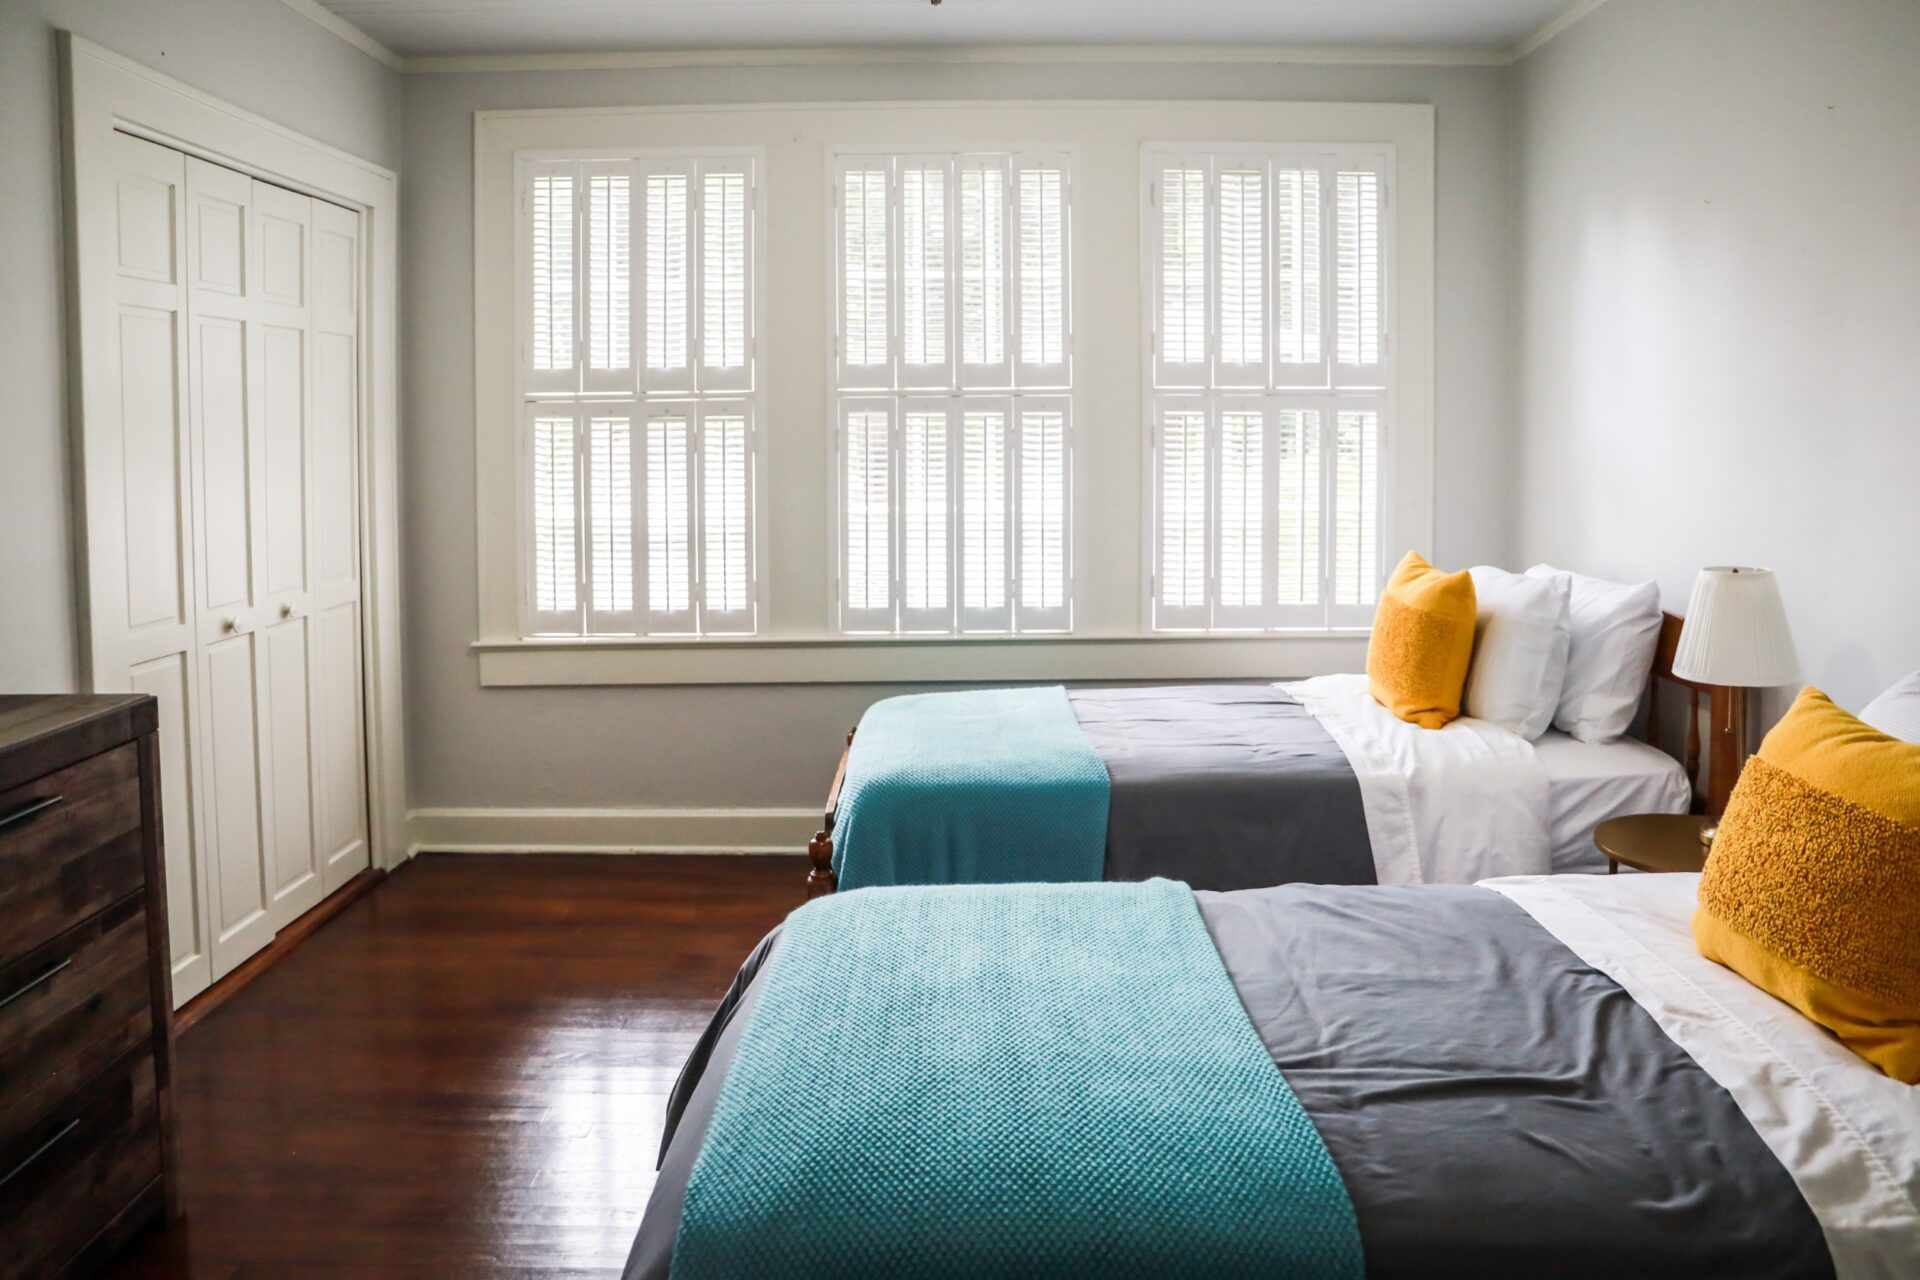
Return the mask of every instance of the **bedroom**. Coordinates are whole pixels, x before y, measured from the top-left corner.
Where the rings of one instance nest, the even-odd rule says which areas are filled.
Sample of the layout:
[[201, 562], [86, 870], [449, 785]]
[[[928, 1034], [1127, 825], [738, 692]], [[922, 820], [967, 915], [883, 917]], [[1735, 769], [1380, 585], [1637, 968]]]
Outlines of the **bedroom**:
[[[991, 1274], [1009, 1249], [1036, 1273], [1170, 1273], [1170, 1240], [1193, 1275], [1235, 1273], [1199, 1241], [1273, 1227], [1232, 1196], [1168, 1201], [1117, 1257], [1011, 1230], [1100, 1221], [1085, 1202], [1016, 1213], [991, 1172], [937, 1188], [1012, 1223], [910, 1267], [809, 1198], [830, 1263], [728, 1261], [676, 1215], [697, 1153], [805, 1146], [772, 1116], [715, 1106], [723, 1078], [787, 1061], [796, 1115], [861, 1078], [802, 1044], [737, 1058], [744, 1018], [710, 1020], [756, 944], [813, 894], [818, 920], [882, 901], [930, 913], [915, 951], [844, 964], [866, 986], [981, 963], [984, 940], [1160, 1041], [1177, 1011], [1138, 1006], [1159, 980], [1097, 937], [1047, 945], [1040, 894], [952, 936], [973, 899], [861, 888], [894, 881], [1114, 880], [1048, 891], [1163, 933], [1203, 994], [1239, 993], [1241, 1042], [1279, 1062], [1277, 1117], [1330, 1161], [1318, 1186], [1371, 1272], [1545, 1268], [1539, 1250], [1612, 1274], [1912, 1274], [1920, 1269], [1916, 1104], [1839, 1029], [1765, 995], [1780, 981], [1706, 960], [1687, 928], [1703, 827], [1796, 746], [1805, 684], [1899, 740], [1913, 729], [1920, 313], [1920, 7], [1903, 0], [1476, 0], [1473, 4], [1024, 2], [428, 4], [415, 0], [29, 0], [0, 10], [9, 464], [0, 478], [0, 693], [153, 697], [142, 703], [8, 702], [0, 822], [0, 1273], [169, 1275], [653, 1275], [682, 1236], [687, 1274]], [[1540, 893], [1628, 902], [1640, 944], [1793, 1040], [1770, 1048], [1833, 1073], [1882, 1180], [1863, 1190], [1780, 1090], [1769, 1129], [1744, 1058], [1674, 1031]], [[1373, 696], [1374, 598], [1409, 550], [1430, 559], [1444, 608], [1510, 608], [1521, 711], [1478, 653], [1440, 682], [1441, 732], [1414, 728]], [[1892, 823], [1888, 857], [1848, 894], [1783, 890], [1875, 965], [1913, 1028], [1914, 779], [1894, 740], [1834, 793]], [[1337, 1094], [1334, 1051], [1583, 1083], [1595, 1128], [1554, 1131], [1535, 1092], [1426, 1111]], [[1422, 1184], [1396, 1153], [1450, 1128], [1510, 1135], [1452, 1155], [1538, 1178]], [[1072, 1186], [1044, 1122], [1017, 1107], [913, 1118], [925, 1133], [1028, 1119], [1026, 1153]], [[980, 772], [979, 793], [874, 789], [880, 767]], [[1327, 1000], [1341, 973], [1355, 1006], [1273, 1015], [1250, 971]], [[1237, 1168], [1202, 1129], [1133, 1135], [1188, 1150], [1203, 1188]], [[1365, 953], [1398, 945], [1459, 981], [1446, 999]], [[1200, 912], [1169, 916], [1150, 875], [1193, 885]], [[1656, 1213], [1648, 1177], [1695, 1193], [1689, 1218]], [[1518, 1047], [1460, 1029], [1556, 1026]], [[869, 1208], [936, 1183], [868, 1181]], [[1529, 1165], [1521, 1148], [1559, 1142], [1569, 1165]], [[965, 990], [914, 993], [925, 1018]], [[1673, 1092], [1607, 1066], [1638, 1059]]]

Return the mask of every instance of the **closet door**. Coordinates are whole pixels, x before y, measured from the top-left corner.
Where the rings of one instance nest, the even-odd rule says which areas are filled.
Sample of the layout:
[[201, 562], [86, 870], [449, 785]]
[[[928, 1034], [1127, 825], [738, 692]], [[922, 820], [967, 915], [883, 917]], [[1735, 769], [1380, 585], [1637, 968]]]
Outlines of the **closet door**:
[[321, 200], [312, 201], [311, 306], [311, 522], [310, 697], [312, 732], [314, 829], [323, 893], [330, 893], [369, 865], [362, 711], [358, 483], [359, 394], [357, 313], [360, 272], [358, 215]]
[[88, 505], [89, 552], [94, 572], [125, 587], [97, 592], [90, 622], [94, 635], [93, 687], [151, 694], [158, 703], [159, 772], [173, 989], [177, 1001], [188, 1000], [211, 982], [208, 909], [195, 755], [201, 744], [199, 656], [195, 640], [195, 544], [188, 440], [187, 162], [181, 153], [145, 140], [115, 135], [110, 240], [117, 289], [116, 344], [105, 356], [117, 360], [117, 452], [88, 461], [112, 466], [103, 487], [118, 500]]
[[203, 738], [196, 762], [203, 773], [212, 977], [222, 976], [271, 939], [274, 932], [265, 855], [273, 826], [264, 743], [265, 705], [259, 631], [265, 616], [264, 510], [265, 462], [258, 429], [261, 394], [250, 385], [249, 368], [258, 349], [251, 296], [254, 182], [244, 175], [188, 157], [189, 396], [199, 568], [198, 626]]

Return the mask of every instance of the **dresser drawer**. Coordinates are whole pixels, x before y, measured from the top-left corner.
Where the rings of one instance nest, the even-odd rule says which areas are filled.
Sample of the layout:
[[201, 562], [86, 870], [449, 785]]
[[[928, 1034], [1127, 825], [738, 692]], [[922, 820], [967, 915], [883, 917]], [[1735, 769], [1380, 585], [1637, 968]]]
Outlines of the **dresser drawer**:
[[0, 1147], [13, 1140], [112, 1063], [150, 1042], [153, 1022], [145, 897], [136, 893], [0, 971]]
[[161, 1174], [162, 1161], [153, 1059], [148, 1054], [112, 1072], [16, 1139], [0, 1145], [0, 1274], [12, 1280], [31, 1280], [56, 1274]]
[[128, 743], [0, 794], [0, 965], [4, 967], [142, 886], [145, 876], [138, 747]]

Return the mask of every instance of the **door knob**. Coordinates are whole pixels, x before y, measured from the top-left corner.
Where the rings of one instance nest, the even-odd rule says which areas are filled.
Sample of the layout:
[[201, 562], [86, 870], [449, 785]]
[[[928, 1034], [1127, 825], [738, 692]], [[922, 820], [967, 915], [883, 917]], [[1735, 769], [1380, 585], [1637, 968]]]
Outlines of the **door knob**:
[[222, 622], [222, 631], [229, 634], [243, 634], [247, 629], [237, 616], [226, 616]]
[[283, 620], [295, 618], [299, 615], [299, 611], [293, 603], [287, 602], [281, 605], [280, 612], [280, 616]]

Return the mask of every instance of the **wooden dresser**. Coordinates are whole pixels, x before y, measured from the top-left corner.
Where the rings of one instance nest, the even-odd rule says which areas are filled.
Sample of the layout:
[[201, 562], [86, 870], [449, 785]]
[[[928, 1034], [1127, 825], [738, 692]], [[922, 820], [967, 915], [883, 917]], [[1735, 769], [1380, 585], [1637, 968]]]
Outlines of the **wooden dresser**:
[[153, 1216], [177, 1212], [169, 1101], [172, 1024], [156, 755], [156, 702], [149, 696], [0, 696], [0, 1275], [12, 1280], [86, 1273]]

